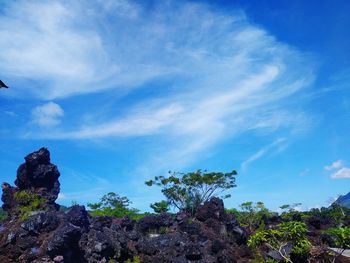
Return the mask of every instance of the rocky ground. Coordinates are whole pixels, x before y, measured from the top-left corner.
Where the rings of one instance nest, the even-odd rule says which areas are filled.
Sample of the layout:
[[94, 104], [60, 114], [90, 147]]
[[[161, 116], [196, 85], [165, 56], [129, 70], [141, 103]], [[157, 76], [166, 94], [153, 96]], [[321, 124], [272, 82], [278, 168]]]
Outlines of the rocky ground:
[[2, 185], [3, 192], [2, 196], [3, 208], [8, 214], [8, 218], [0, 227], [0, 262], [123, 262], [138, 256], [143, 263], [190, 262], [201, 262], [205, 263], [218, 262], [226, 263], [239, 262], [248, 262], [252, 257], [251, 253], [246, 244], [246, 231], [239, 226], [233, 215], [225, 213], [222, 200], [214, 198], [200, 207], [193, 219], [185, 213], [179, 213], [175, 215], [163, 214], [156, 216], [147, 216], [137, 222], [126, 218], [119, 219], [110, 217], [90, 217], [84, 206], [75, 205], [65, 212], [58, 211], [59, 206], [55, 202], [58, 196], [60, 188], [59, 178], [60, 174], [56, 166], [50, 162], [50, 153], [45, 147], [38, 151], [30, 154], [25, 158], [25, 162], [18, 169], [14, 187], [6, 183]]

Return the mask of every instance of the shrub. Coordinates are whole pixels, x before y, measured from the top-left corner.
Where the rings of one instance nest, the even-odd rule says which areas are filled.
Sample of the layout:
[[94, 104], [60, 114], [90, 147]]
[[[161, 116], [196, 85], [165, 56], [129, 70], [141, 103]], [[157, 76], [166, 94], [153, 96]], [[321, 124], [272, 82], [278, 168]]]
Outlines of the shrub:
[[3, 221], [5, 221], [7, 217], [7, 213], [1, 208], [0, 209], [0, 222]]
[[129, 258], [126, 262], [125, 260], [125, 263], [141, 263], [140, 257], [139, 256], [135, 256], [135, 258], [134, 256], [132, 260], [130, 259]]
[[155, 213], [159, 213], [168, 212], [169, 210], [169, 203], [167, 201], [163, 200], [159, 202], [156, 202], [150, 205], [150, 206], [154, 211]]
[[138, 214], [139, 210], [133, 208], [129, 208], [131, 201], [126, 197], [120, 196], [116, 193], [110, 192], [102, 197], [98, 203], [90, 203], [86, 205], [92, 210], [89, 212], [91, 216], [111, 216], [115, 217], [120, 218], [127, 216], [133, 219], [137, 219], [141, 216]]
[[36, 194], [27, 192], [27, 191], [22, 190], [14, 193], [14, 198], [17, 203], [18, 203], [19, 219], [22, 221], [27, 220], [32, 213], [33, 212], [40, 210], [46, 210], [45, 206], [46, 202], [46, 200], [42, 197]]
[[343, 254], [343, 253], [346, 249], [350, 249], [350, 227], [340, 227], [338, 228], [330, 228], [325, 232], [330, 235], [334, 238], [335, 246], [341, 250], [335, 255], [334, 262], [336, 258]]
[[283, 211], [281, 215], [282, 219], [286, 220], [287, 221], [301, 221], [302, 219], [302, 213], [297, 210], [297, 206], [298, 207], [302, 204], [300, 203], [295, 203], [291, 205], [287, 204], [280, 206], [280, 210], [281, 208]]
[[243, 226], [247, 227], [250, 232], [252, 232], [255, 226], [256, 227], [264, 224], [263, 218], [267, 218], [272, 216], [276, 214], [274, 213], [273, 213], [266, 208], [263, 202], [256, 202], [258, 203], [250, 202], [245, 202], [240, 205], [241, 211], [236, 210], [232, 209], [227, 211], [236, 215], [236, 218], [239, 223]]
[[293, 221], [289, 222], [285, 222], [280, 224], [274, 229], [262, 229], [258, 231], [248, 239], [248, 246], [254, 249], [261, 250], [265, 246], [272, 250], [276, 251], [286, 262], [292, 262], [289, 252], [287, 248], [291, 243], [292, 247], [292, 251], [291, 252], [299, 257], [307, 256], [311, 247], [311, 243], [306, 239], [306, 235], [307, 229], [305, 223]]

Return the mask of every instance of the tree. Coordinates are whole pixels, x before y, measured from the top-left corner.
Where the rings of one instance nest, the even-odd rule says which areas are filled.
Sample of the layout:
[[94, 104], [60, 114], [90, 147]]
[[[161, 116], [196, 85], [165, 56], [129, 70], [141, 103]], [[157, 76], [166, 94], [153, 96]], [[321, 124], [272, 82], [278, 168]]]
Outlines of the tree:
[[156, 202], [150, 205], [150, 206], [154, 211], [156, 213], [161, 213], [168, 212], [169, 210], [169, 203], [165, 200], [163, 200], [159, 202]]
[[263, 217], [267, 218], [273, 215], [275, 215], [267, 209], [264, 204], [264, 203], [260, 201], [256, 203], [252, 202], [246, 202], [241, 204], [240, 207], [242, 211], [240, 212], [238, 217], [237, 218], [238, 222], [244, 226], [248, 227], [249, 232], [253, 232], [254, 228], [258, 226], [259, 224], [263, 224]]
[[293, 221], [301, 221], [302, 214], [298, 211], [298, 207], [299, 207], [303, 204], [299, 203], [295, 203], [291, 205], [287, 204], [280, 206], [280, 209], [283, 210], [281, 216], [284, 220]]
[[87, 206], [91, 209], [90, 214], [93, 216], [112, 216], [120, 218], [126, 216], [133, 217], [137, 216], [138, 210], [133, 208], [128, 208], [131, 203], [131, 202], [127, 197], [121, 196], [113, 192], [109, 192], [100, 199], [100, 202], [96, 203], [87, 203], [89, 204]]
[[[153, 180], [145, 181], [146, 185], [151, 186], [155, 185], [162, 187], [162, 192], [165, 196], [169, 204], [180, 210], [184, 210], [193, 214], [197, 211], [197, 207], [215, 196], [219, 196], [221, 193], [236, 186], [235, 181], [236, 170], [229, 173], [214, 172], [210, 172], [198, 170], [199, 171], [187, 173], [169, 172], [169, 177], [157, 176]], [[222, 198], [227, 198], [231, 195], [220, 196]]]

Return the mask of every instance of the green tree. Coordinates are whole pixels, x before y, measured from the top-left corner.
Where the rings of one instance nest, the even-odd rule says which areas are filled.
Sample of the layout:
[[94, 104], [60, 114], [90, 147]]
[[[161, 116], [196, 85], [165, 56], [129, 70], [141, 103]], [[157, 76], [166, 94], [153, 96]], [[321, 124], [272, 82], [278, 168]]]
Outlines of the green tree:
[[248, 246], [254, 249], [263, 250], [264, 245], [265, 246], [274, 251], [278, 253], [284, 260], [286, 262], [292, 263], [293, 261], [291, 259], [290, 254], [287, 248], [290, 245], [292, 245], [292, 250], [291, 252], [300, 257], [307, 256], [311, 247], [310, 241], [306, 238], [306, 234], [307, 230], [305, 223], [294, 221], [289, 222], [285, 222], [278, 225], [277, 228], [271, 229], [261, 229], [249, 238], [248, 242]]
[[300, 221], [302, 217], [302, 213], [297, 210], [297, 208], [301, 206], [301, 203], [295, 203], [291, 205], [287, 204], [280, 206], [280, 208], [282, 211], [281, 216], [284, 220], [291, 221]]
[[169, 205], [168, 201], [164, 200], [163, 200], [159, 202], [156, 202], [150, 205], [150, 206], [154, 211], [156, 213], [161, 213], [168, 212], [169, 210]]
[[88, 206], [91, 210], [92, 211], [89, 211], [92, 216], [112, 216], [116, 217], [121, 218], [125, 216], [129, 216], [131, 218], [137, 217], [139, 212], [138, 210], [133, 208], [128, 208], [131, 203], [131, 202], [127, 197], [121, 196], [113, 192], [109, 192], [100, 199], [100, 202], [96, 203], [88, 203], [87, 207]]
[[249, 201], [250, 202], [245, 202], [240, 205], [241, 211], [240, 211], [238, 216], [237, 217], [238, 222], [242, 225], [246, 227], [247, 227], [250, 232], [253, 232], [254, 228], [258, 226], [259, 225], [263, 224], [263, 217], [269, 217], [275, 214], [271, 212], [265, 207], [265, 206], [263, 202], [256, 202], [256, 203]]
[[[154, 180], [150, 180], [145, 182], [149, 187], [154, 185], [162, 187], [162, 192], [165, 196], [169, 204], [180, 210], [184, 210], [194, 214], [198, 206], [213, 197], [222, 194], [223, 192], [236, 186], [235, 181], [236, 170], [229, 173], [214, 172], [210, 172], [198, 170], [199, 171], [187, 173], [169, 172], [169, 177], [159, 176], [155, 177]], [[219, 196], [222, 198], [227, 198], [231, 195]]]

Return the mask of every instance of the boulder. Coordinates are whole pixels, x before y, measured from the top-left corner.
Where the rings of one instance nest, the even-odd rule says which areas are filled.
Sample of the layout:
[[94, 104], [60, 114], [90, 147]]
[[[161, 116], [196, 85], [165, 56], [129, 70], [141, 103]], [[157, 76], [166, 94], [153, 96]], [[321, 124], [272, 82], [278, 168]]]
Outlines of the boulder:
[[197, 211], [195, 215], [195, 218], [203, 222], [209, 219], [222, 220], [225, 214], [223, 201], [219, 198], [215, 197], [207, 201], [202, 205], [199, 206]]

